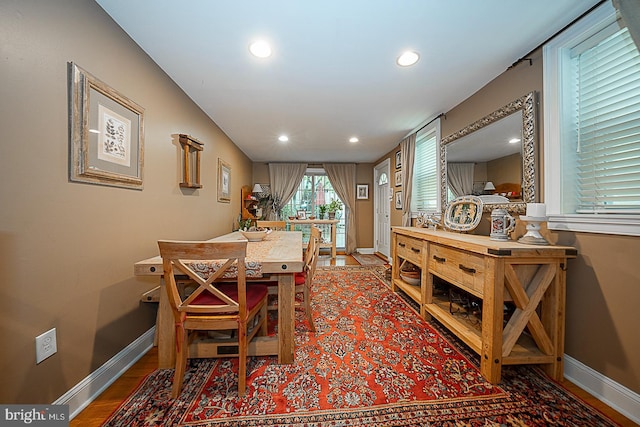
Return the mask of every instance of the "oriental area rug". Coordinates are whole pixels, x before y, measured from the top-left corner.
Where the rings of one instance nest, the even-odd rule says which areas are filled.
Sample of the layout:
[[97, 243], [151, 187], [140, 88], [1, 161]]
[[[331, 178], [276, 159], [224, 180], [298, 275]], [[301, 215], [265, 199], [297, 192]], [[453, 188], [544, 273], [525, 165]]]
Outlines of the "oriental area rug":
[[303, 312], [297, 312], [295, 363], [279, 366], [275, 357], [249, 358], [246, 396], [237, 397], [237, 358], [190, 360], [181, 396], [171, 400], [172, 369], [158, 370], [146, 377], [136, 389], [105, 422], [104, 426], [305, 426], [311, 427], [350, 426], [610, 426], [617, 425], [551, 380], [535, 367], [504, 366], [502, 382], [493, 386], [480, 375], [477, 357], [439, 325], [426, 322], [384, 284], [384, 267], [347, 266], [318, 268], [313, 284], [312, 304], [317, 333], [311, 333]]

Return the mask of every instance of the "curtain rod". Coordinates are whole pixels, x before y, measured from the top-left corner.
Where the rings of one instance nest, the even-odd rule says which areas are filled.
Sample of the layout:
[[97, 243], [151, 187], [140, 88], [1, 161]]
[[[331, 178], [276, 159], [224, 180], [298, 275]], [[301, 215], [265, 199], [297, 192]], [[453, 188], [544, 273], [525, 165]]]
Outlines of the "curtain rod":
[[537, 50], [542, 47], [561, 33], [581, 19], [590, 13], [595, 9], [608, 0], [600, 0], [599, 2], [583, 13], [562, 28], [544, 41], [532, 50], [516, 61], [510, 66], [506, 69], [508, 70], [514, 67], [520, 63], [524, 61], [529, 61], [530, 65], [532, 65], [532, 59], [527, 57]]
[[425, 124], [418, 129], [414, 132], [411, 132], [409, 135], [413, 133], [417, 133], [439, 118], [444, 117], [446, 117], [444, 113], [441, 113], [435, 117]]

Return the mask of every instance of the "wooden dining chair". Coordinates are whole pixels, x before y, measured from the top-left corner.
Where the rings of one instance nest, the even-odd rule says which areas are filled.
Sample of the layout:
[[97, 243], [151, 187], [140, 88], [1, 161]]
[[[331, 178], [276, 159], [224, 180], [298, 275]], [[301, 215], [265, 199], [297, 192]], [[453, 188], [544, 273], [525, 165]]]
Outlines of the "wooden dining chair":
[[[246, 387], [246, 372], [248, 344], [256, 334], [267, 335], [267, 286], [255, 283], [247, 287], [245, 261], [247, 241], [214, 242], [210, 241], [172, 241], [160, 240], [158, 244], [163, 262], [164, 277], [170, 306], [174, 315], [176, 331], [176, 358], [172, 397], [177, 398], [182, 387], [189, 351], [189, 345], [197, 331], [237, 330], [239, 363], [238, 376], [238, 396], [244, 396]], [[198, 287], [188, 295], [182, 295], [177, 284], [186, 275]], [[229, 282], [229, 276], [236, 277], [235, 281]], [[218, 282], [223, 276], [226, 282]]]
[[[310, 291], [313, 277], [315, 273], [319, 252], [322, 235], [322, 231], [316, 226], [312, 226], [309, 240], [304, 255], [304, 262], [303, 271], [294, 274], [295, 286], [295, 293], [303, 293], [303, 306], [312, 332], [316, 331], [312, 316], [311, 305]], [[269, 295], [278, 295], [278, 281], [267, 281]], [[269, 304], [268, 309], [274, 311], [278, 309], [279, 302], [276, 300], [276, 304]]]
[[257, 220], [256, 222], [256, 226], [259, 227], [264, 228], [268, 228], [274, 230], [282, 231], [286, 231], [286, 221], [273, 221], [261, 220]]
[[310, 294], [313, 278], [315, 274], [319, 253], [320, 245], [322, 237], [322, 232], [317, 226], [312, 226], [308, 245], [305, 254], [305, 262], [303, 272], [299, 273], [296, 273], [295, 278], [296, 290], [302, 287], [304, 309], [312, 332], [316, 332], [311, 309], [311, 298]]

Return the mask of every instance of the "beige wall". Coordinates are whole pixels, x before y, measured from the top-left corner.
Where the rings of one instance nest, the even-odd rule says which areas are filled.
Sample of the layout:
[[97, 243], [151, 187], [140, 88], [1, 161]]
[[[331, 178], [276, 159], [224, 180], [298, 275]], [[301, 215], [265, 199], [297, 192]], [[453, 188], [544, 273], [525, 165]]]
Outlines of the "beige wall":
[[[229, 232], [239, 211], [240, 185], [251, 183], [251, 162], [200, 109], [144, 54], [95, 2], [88, 0], [26, 1], [3, 0], [0, 4], [0, 35], [2, 54], [0, 60], [0, 127], [2, 134], [0, 145], [0, 271], [3, 277], [0, 289], [1, 342], [0, 365], [2, 372], [0, 403], [51, 403], [154, 325], [156, 306], [139, 302], [142, 293], [158, 284], [156, 280], [133, 277], [134, 262], [157, 254], [157, 238], [198, 239]], [[68, 182], [67, 61], [73, 61], [145, 108], [144, 191], [140, 191]], [[187, 132], [205, 143], [202, 161], [202, 190], [182, 190], [177, 186], [181, 179], [180, 149], [175, 135]], [[58, 352], [40, 364], [35, 363], [34, 337], [53, 327], [57, 328]], [[218, 156], [231, 165], [232, 203], [217, 203], [216, 180]], [[176, 24], [166, 23], [168, 31], [176, 31]]]
[[[577, 258], [569, 261], [567, 275], [566, 336], [565, 353], [635, 392], [640, 393], [640, 341], [637, 337], [637, 326], [640, 322], [637, 305], [640, 300], [640, 271], [635, 267], [640, 251], [640, 238], [635, 237], [586, 233], [552, 232], [550, 238], [559, 244], [576, 246], [579, 254]], [[537, 109], [538, 127], [538, 162], [542, 171], [542, 139], [544, 123], [542, 123], [542, 61], [540, 49], [531, 55], [534, 64], [524, 62], [503, 73], [476, 93], [446, 113], [446, 119], [442, 121], [442, 136], [445, 137], [487, 115], [511, 101], [533, 91], [537, 92], [539, 104]], [[542, 174], [537, 184], [538, 200], [544, 201]], [[479, 232], [485, 234], [489, 232], [488, 221], [483, 220]], [[519, 223], [520, 234], [525, 232]], [[400, 224], [396, 218], [391, 224]]]

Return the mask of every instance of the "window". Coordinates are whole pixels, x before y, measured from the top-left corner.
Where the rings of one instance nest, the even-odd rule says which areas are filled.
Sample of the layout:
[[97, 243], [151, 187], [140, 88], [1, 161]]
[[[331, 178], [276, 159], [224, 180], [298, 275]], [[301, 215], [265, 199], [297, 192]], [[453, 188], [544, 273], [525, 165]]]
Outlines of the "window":
[[[333, 188], [323, 168], [307, 168], [307, 171], [302, 180], [296, 192], [292, 198], [282, 209], [282, 218], [285, 219], [290, 216], [296, 216], [297, 211], [301, 210], [306, 211], [307, 219], [310, 216], [320, 217], [318, 206], [329, 203], [333, 200], [340, 200]], [[345, 248], [346, 226], [344, 207], [342, 211], [336, 213], [336, 218], [340, 220], [336, 226], [336, 248]], [[318, 227], [323, 231], [323, 240], [330, 241], [330, 227], [319, 223]], [[303, 227], [297, 226], [297, 229], [303, 230], [303, 239], [306, 240], [310, 231], [309, 226]], [[326, 215], [324, 219], [329, 219]]]
[[439, 188], [440, 184], [438, 163], [439, 119], [433, 125], [418, 132], [416, 139], [413, 176], [412, 181], [411, 211], [434, 212], [439, 211]]
[[561, 34], [544, 47], [545, 183], [545, 196], [549, 217], [549, 228], [555, 229], [619, 234], [640, 235], [640, 55], [626, 28], [622, 28], [617, 20], [615, 10], [606, 2], [592, 13]]

